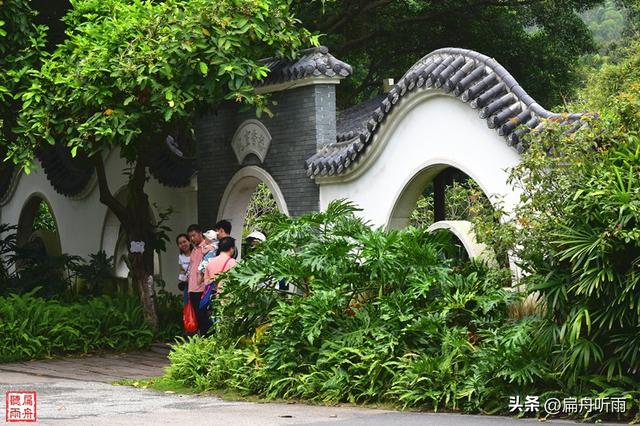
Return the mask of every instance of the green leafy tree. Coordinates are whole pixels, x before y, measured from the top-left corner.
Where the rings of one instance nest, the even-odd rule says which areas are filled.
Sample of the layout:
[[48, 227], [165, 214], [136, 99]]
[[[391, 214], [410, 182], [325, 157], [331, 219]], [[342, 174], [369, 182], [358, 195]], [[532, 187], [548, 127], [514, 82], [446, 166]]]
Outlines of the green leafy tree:
[[[20, 93], [29, 86], [28, 70], [38, 66], [44, 42], [45, 27], [35, 25], [34, 21], [36, 14], [27, 0], [8, 0], [0, 2], [0, 146], [4, 152], [7, 145], [16, 141], [16, 136], [12, 130], [16, 123], [18, 112], [21, 108]], [[8, 167], [5, 165], [0, 163], [0, 167]]]
[[[300, 47], [316, 43], [316, 39], [301, 27], [291, 12], [289, 0], [220, 1], [202, 0], [135, 1], [115, 0], [75, 0], [65, 17], [66, 37], [50, 55], [46, 55], [41, 67], [29, 70], [30, 87], [19, 96], [23, 106], [18, 122], [19, 142], [9, 141], [8, 150], [10, 158], [29, 172], [34, 152], [40, 144], [65, 144], [73, 155], [86, 155], [94, 164], [101, 200], [118, 218], [129, 241], [145, 242], [145, 251], [128, 254], [134, 280], [140, 292], [145, 318], [155, 329], [157, 321], [153, 299], [153, 249], [158, 240], [150, 215], [150, 205], [145, 190], [147, 171], [146, 153], [171, 134], [187, 139], [191, 133], [191, 123], [195, 113], [229, 100], [255, 108], [259, 114], [268, 110], [266, 97], [253, 94], [253, 83], [265, 77], [269, 71], [259, 59], [266, 56], [293, 56]], [[104, 166], [102, 152], [116, 148], [131, 167], [127, 188], [129, 198], [123, 203], [114, 198]]]
[[582, 15], [583, 19], [592, 33], [595, 41], [601, 49], [609, 47], [611, 44], [619, 42], [627, 24], [627, 11], [621, 7], [619, 3], [613, 0], [607, 0], [604, 4], [600, 6], [587, 11]]
[[45, 201], [41, 201], [38, 208], [34, 222], [32, 227], [34, 231], [37, 230], [43, 230], [53, 232], [57, 232], [57, 228], [56, 226], [55, 219], [52, 214], [49, 206]]
[[570, 0], [536, 1], [506, 0], [497, 1], [475, 0], [449, 0], [431, 1], [409, 0], [325, 0], [314, 2], [296, 1], [298, 15], [308, 28], [327, 34], [322, 41], [338, 56], [354, 66], [356, 75], [342, 84], [339, 96], [343, 106], [370, 96], [381, 89], [381, 81], [385, 78], [400, 78], [417, 59], [438, 48], [451, 46], [474, 49], [495, 58], [510, 71], [530, 94], [541, 103], [548, 106], [558, 105], [580, 79], [574, 68], [580, 56], [594, 47], [590, 33], [578, 13], [601, 3], [601, 0]]
[[243, 234], [243, 238], [253, 231], [259, 231], [263, 230], [262, 218], [268, 215], [279, 211], [276, 201], [271, 191], [265, 183], [259, 183], [251, 197], [248, 204], [245, 218], [245, 222]]
[[[489, 214], [492, 212], [492, 204], [474, 180], [470, 179], [462, 182], [455, 181], [450, 185], [445, 185], [445, 216], [446, 220], [470, 220], [480, 215]], [[429, 184], [418, 200], [409, 220], [411, 225], [417, 227], [428, 227], [435, 222], [434, 213], [434, 202], [433, 185]]]

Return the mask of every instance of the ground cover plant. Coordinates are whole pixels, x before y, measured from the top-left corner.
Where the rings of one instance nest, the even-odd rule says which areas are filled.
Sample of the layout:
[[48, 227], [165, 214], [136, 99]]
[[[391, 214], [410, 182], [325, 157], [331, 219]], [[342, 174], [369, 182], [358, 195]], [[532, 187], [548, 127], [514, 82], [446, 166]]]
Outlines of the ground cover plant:
[[69, 255], [51, 256], [38, 250], [15, 247], [15, 227], [0, 224], [4, 236], [0, 240], [0, 252], [3, 256], [0, 280], [0, 362], [21, 361], [66, 354], [82, 354], [103, 350], [126, 351], [148, 347], [154, 340], [169, 341], [182, 334], [182, 296], [166, 292], [163, 282], [157, 281], [156, 303], [160, 328], [154, 332], [143, 320], [142, 311], [136, 296], [127, 285], [126, 279], [116, 278], [113, 274], [113, 257], [106, 255], [103, 251], [90, 255], [88, 260]]
[[37, 290], [20, 295], [14, 294], [0, 298], [0, 362], [21, 361], [71, 353], [84, 354], [101, 350], [126, 351], [148, 347], [154, 341], [154, 332], [143, 320], [142, 310], [136, 298], [103, 296], [90, 299], [81, 303], [67, 304], [54, 300], [37, 297]]

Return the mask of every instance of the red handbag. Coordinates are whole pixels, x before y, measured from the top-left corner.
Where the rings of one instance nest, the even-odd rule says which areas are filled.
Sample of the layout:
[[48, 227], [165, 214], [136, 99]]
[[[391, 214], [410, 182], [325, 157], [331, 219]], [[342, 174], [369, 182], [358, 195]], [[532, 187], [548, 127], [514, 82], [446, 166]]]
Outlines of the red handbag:
[[198, 331], [198, 323], [196, 315], [190, 301], [183, 307], [183, 323], [184, 329], [186, 333], [194, 333]]

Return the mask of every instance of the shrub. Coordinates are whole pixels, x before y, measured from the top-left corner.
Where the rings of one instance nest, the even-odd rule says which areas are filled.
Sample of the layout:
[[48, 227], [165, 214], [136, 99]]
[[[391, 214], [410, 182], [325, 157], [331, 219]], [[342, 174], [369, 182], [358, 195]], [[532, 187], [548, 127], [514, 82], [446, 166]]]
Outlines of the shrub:
[[584, 116], [578, 124], [564, 125], [563, 119], [546, 121], [541, 131], [535, 131], [527, 136], [528, 151], [523, 155], [522, 162], [512, 173], [512, 181], [522, 192], [521, 202], [509, 222], [498, 227], [478, 221], [476, 232], [483, 241], [514, 249], [520, 265], [526, 272], [522, 284], [540, 296], [543, 319], [532, 337], [537, 345], [549, 348], [548, 366], [555, 374], [562, 390], [572, 395], [618, 395], [627, 390], [636, 400], [632, 403], [637, 411], [640, 383], [640, 212], [640, 91], [638, 43], [620, 63], [604, 67], [595, 77], [585, 92], [585, 102], [573, 107], [599, 111], [599, 116]]
[[640, 247], [640, 124], [638, 112], [640, 76], [636, 67], [640, 58], [636, 48], [619, 64], [603, 68], [586, 91], [590, 103], [578, 105], [600, 110], [600, 117], [587, 116], [576, 126], [567, 127], [558, 120], [547, 121], [542, 131], [531, 133], [528, 137], [529, 148], [519, 166], [513, 171], [512, 180], [522, 191], [521, 203], [513, 216], [514, 220], [500, 227], [482, 226], [476, 229], [480, 238], [492, 243], [500, 240], [515, 248], [520, 265], [526, 272], [523, 282], [532, 292], [539, 292], [545, 309], [544, 322], [536, 336], [541, 345], [553, 347], [552, 361], [567, 387], [577, 393], [591, 391], [594, 381], [616, 387], [618, 383], [637, 383], [640, 379]]
[[[292, 219], [273, 215], [269, 222], [271, 237], [248, 258], [226, 274], [221, 299], [216, 302], [216, 334], [209, 338], [195, 338], [173, 347], [167, 374], [172, 381], [200, 390], [229, 389], [242, 394], [256, 394], [271, 398], [300, 398], [322, 402], [389, 403], [410, 407], [493, 413], [506, 413], [509, 395], [530, 395], [566, 397], [637, 396], [638, 381], [620, 380], [605, 383], [596, 376], [590, 388], [573, 387], [555, 362], [554, 345], [545, 345], [535, 338], [548, 320], [533, 315], [511, 320], [510, 307], [526, 295], [504, 289], [510, 279], [509, 270], [490, 270], [480, 263], [451, 260], [444, 254], [452, 250], [444, 239], [415, 228], [387, 233], [371, 229], [355, 216], [353, 205], [333, 202], [326, 211]], [[289, 291], [278, 290], [283, 279], [289, 284]]]
[[0, 297], [0, 362], [20, 361], [70, 353], [86, 353], [105, 349], [122, 351], [136, 349], [141, 349], [150, 345], [154, 336], [153, 331], [144, 323], [141, 308], [138, 301], [132, 298], [113, 298], [105, 296], [91, 299], [83, 303], [64, 304], [54, 300], [46, 300], [35, 295], [36, 290], [25, 294]]
[[94, 296], [98, 296], [104, 294], [107, 286], [115, 282], [114, 269], [114, 256], [108, 256], [104, 250], [100, 250], [97, 253], [89, 255], [89, 260], [84, 262], [78, 262], [71, 267], [77, 278], [81, 279], [85, 287], [82, 292]]
[[[450, 249], [444, 239], [415, 228], [387, 233], [372, 229], [355, 216], [356, 209], [346, 202], [331, 203], [327, 211], [292, 219], [276, 215], [270, 218], [270, 238], [248, 259], [226, 274], [222, 292], [224, 303], [217, 302], [217, 335], [210, 339], [196, 338], [173, 348], [168, 374], [174, 380], [197, 389], [230, 388], [242, 393], [256, 393], [271, 397], [297, 397], [323, 401], [348, 401], [352, 402], [399, 401], [403, 405], [456, 409], [474, 399], [476, 410], [483, 396], [468, 390], [473, 381], [500, 381], [503, 387], [513, 378], [531, 379], [541, 375], [532, 365], [537, 359], [534, 355], [511, 371], [503, 362], [507, 354], [498, 346], [506, 329], [515, 327], [524, 346], [515, 350], [536, 354], [523, 337], [536, 324], [507, 321], [508, 305], [520, 296], [503, 288], [508, 282], [509, 274], [487, 270], [483, 265], [472, 263], [459, 264], [443, 255]], [[283, 279], [290, 286], [288, 291], [278, 290]]]

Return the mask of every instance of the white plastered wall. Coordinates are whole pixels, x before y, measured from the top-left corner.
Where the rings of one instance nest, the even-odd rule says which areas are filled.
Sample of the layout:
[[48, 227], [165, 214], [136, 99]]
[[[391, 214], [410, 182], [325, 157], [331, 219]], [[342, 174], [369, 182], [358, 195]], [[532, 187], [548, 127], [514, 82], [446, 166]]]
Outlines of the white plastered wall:
[[[113, 256], [118, 235], [119, 225], [104, 205], [100, 203], [98, 189], [94, 182], [90, 183], [91, 187], [83, 197], [71, 198], [58, 194], [48, 181], [44, 172], [38, 163], [30, 175], [23, 174], [19, 176], [12, 195], [4, 205], [0, 206], [0, 222], [17, 225], [23, 205], [35, 193], [42, 195], [49, 203], [57, 222], [62, 252], [87, 258], [89, 254], [93, 254], [102, 249]], [[177, 259], [177, 250], [173, 242], [175, 235], [186, 230], [188, 224], [195, 223], [197, 216], [197, 198], [195, 188], [190, 187], [177, 189], [165, 187], [154, 179], [150, 179], [145, 188], [151, 203], [156, 203], [161, 210], [172, 205], [175, 212], [166, 223], [172, 230], [166, 252], [160, 255], [161, 276], [167, 283], [167, 290], [175, 290], [178, 272]], [[105, 156], [105, 166], [111, 191], [115, 193], [127, 184], [123, 171], [127, 166], [119, 156], [118, 150], [114, 150]], [[155, 218], [159, 217], [158, 212], [154, 207]]]
[[463, 171], [476, 181], [493, 202], [499, 200], [508, 209], [515, 205], [519, 196], [507, 182], [510, 169], [519, 163], [521, 157], [495, 130], [487, 128], [486, 121], [478, 118], [478, 112], [456, 98], [437, 92], [424, 90], [403, 98], [387, 118], [376, 135], [372, 145], [357, 165], [353, 166], [354, 171], [344, 176], [329, 178], [318, 178], [317, 182], [320, 186], [320, 205], [324, 210], [332, 200], [343, 198], [350, 200], [364, 210], [360, 214], [376, 227], [395, 228], [406, 226], [409, 215], [425, 186], [441, 170], [448, 166], [453, 166]]

